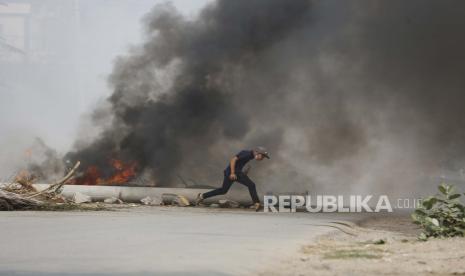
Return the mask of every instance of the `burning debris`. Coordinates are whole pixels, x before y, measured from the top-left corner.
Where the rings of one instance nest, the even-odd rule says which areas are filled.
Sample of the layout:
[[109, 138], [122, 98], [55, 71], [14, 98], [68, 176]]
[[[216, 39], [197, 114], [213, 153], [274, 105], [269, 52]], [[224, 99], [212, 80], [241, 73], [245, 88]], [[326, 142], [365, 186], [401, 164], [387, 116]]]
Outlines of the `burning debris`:
[[129, 182], [135, 178], [137, 166], [136, 162], [131, 162], [127, 164], [120, 160], [116, 159], [109, 159], [109, 167], [106, 167], [107, 171], [103, 172], [102, 169], [96, 166], [88, 166], [85, 171], [78, 174], [69, 184], [84, 185], [116, 185], [125, 184]]
[[[118, 197], [112, 196], [102, 199], [103, 195], [108, 195], [103, 189], [106, 187], [96, 187], [99, 195], [95, 198], [86, 194], [85, 189], [83, 192], [73, 191], [63, 192], [64, 185], [67, 183], [75, 183], [77, 177], [83, 177], [76, 174], [81, 162], [77, 162], [68, 172], [63, 178], [49, 185], [45, 184], [33, 185], [34, 179], [30, 173], [22, 171], [15, 176], [12, 182], [6, 185], [0, 186], [0, 210], [72, 210], [76, 209], [85, 210], [106, 210], [106, 208], [98, 205], [98, 201], [108, 204], [124, 204], [124, 206], [136, 207], [141, 205], [156, 206], [162, 205], [184, 207], [192, 206], [198, 188], [193, 190], [180, 188], [176, 189], [168, 188], [159, 188], [160, 190], [152, 192], [151, 196], [145, 196], [144, 191], [136, 190], [129, 192], [117, 191]], [[220, 199], [218, 204], [212, 202], [212, 206], [220, 206], [223, 208], [238, 208], [242, 207], [239, 203], [231, 200]], [[119, 162], [112, 162], [117, 170], [122, 173], [129, 167]], [[125, 193], [129, 195], [130, 201], [140, 203], [138, 204], [130, 203], [125, 205], [122, 199]], [[80, 204], [92, 203], [97, 202], [96, 206], [83, 206]], [[133, 187], [124, 187], [128, 189], [138, 189]], [[89, 194], [96, 194], [95, 190]], [[44, 188], [40, 185], [48, 185]], [[109, 192], [115, 192], [111, 188]]]

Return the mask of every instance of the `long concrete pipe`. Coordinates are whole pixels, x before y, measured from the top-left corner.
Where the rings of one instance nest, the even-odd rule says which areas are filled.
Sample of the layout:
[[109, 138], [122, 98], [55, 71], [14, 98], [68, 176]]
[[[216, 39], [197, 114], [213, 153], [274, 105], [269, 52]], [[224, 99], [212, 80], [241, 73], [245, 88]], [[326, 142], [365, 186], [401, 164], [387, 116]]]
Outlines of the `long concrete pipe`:
[[[207, 189], [170, 188], [156, 187], [141, 187], [119, 186], [106, 186], [84, 185], [64, 185], [62, 193], [66, 198], [71, 198], [77, 192], [90, 196], [93, 201], [102, 201], [107, 198], [113, 197], [118, 198], [126, 202], [140, 203], [140, 200], [146, 197], [157, 198], [161, 200], [166, 197], [172, 195], [182, 195], [192, 202], [196, 199], [198, 193], [203, 193], [209, 190]], [[247, 190], [243, 189], [244, 190], [231, 190], [226, 196], [218, 196], [204, 201], [207, 203], [214, 203], [221, 199], [228, 199], [233, 200], [242, 204], [248, 204], [252, 203]], [[39, 191], [45, 189], [51, 185], [48, 184], [32, 184]]]

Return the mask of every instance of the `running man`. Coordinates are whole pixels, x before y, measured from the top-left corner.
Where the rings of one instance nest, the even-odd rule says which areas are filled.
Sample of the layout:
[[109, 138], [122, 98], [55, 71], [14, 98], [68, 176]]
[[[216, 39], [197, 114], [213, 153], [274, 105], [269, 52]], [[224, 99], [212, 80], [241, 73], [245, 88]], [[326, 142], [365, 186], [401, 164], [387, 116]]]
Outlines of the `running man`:
[[203, 194], [199, 193], [197, 197], [196, 204], [200, 204], [203, 200], [211, 197], [219, 195], [223, 195], [227, 193], [231, 186], [236, 181], [248, 187], [249, 192], [254, 204], [255, 209], [258, 210], [260, 207], [260, 201], [258, 197], [256, 189], [255, 184], [242, 170], [246, 163], [253, 159], [260, 161], [265, 158], [269, 159], [270, 158], [268, 153], [264, 147], [257, 147], [252, 150], [243, 150], [236, 155], [231, 159], [229, 164], [224, 171], [224, 178], [222, 187], [205, 193]]

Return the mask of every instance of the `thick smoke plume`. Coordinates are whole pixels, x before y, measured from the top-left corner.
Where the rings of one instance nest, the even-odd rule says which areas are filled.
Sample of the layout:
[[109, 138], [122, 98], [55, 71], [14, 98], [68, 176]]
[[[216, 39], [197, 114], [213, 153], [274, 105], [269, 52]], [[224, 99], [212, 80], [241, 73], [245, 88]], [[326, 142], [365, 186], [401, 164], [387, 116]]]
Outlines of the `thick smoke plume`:
[[431, 186], [441, 171], [460, 171], [463, 166], [465, 147], [465, 22], [463, 1], [395, 1], [220, 0], [207, 6], [195, 20], [186, 20], [169, 4], [154, 7], [144, 20], [147, 37], [146, 44], [134, 48], [130, 54], [117, 60], [109, 83], [115, 89], [107, 104], [94, 113], [95, 123], [103, 129], [94, 141], [77, 143], [76, 150], [67, 155], [66, 159], [79, 160], [86, 166], [94, 165], [105, 170], [110, 159], [117, 158], [127, 162], [137, 162], [138, 175], [147, 175], [158, 185], [173, 185], [181, 174], [202, 183], [217, 185], [229, 157], [241, 148], [265, 145], [272, 154], [272, 160], [256, 166], [252, 172], [264, 191], [319, 191], [397, 193], [418, 189], [422, 185]]

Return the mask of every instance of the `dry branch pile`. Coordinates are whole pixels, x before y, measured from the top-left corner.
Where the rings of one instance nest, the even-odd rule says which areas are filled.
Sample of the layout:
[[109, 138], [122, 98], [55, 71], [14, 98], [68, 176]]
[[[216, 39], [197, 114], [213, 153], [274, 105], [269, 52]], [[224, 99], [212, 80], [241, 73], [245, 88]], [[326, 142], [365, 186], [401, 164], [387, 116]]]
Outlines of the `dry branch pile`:
[[0, 210], [4, 210], [8, 211], [12, 210], [33, 209], [41, 205], [43, 203], [42, 202], [34, 199], [30, 199], [23, 196], [23, 195], [12, 192], [9, 192], [2, 189], [0, 189]]
[[17, 175], [12, 183], [0, 188], [0, 210], [8, 210], [6, 211], [15, 210], [41, 209], [45, 206], [51, 206], [58, 203], [66, 203], [66, 199], [60, 195], [63, 186], [74, 174], [76, 170], [80, 165], [79, 160], [70, 171], [66, 175], [66, 176], [52, 184], [47, 188], [41, 191], [38, 191], [31, 185], [35, 179], [34, 177], [22, 172]]

